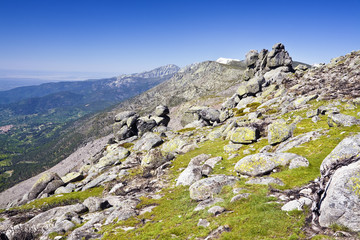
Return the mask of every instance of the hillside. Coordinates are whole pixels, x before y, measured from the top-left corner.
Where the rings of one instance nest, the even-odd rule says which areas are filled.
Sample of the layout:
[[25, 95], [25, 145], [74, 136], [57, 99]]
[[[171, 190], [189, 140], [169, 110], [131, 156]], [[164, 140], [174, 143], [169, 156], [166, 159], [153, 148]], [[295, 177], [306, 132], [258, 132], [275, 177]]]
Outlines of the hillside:
[[[169, 80], [100, 114], [85, 118], [69, 126], [67, 134], [57, 146], [69, 145], [69, 139], [77, 135], [82, 139], [108, 135], [109, 142], [97, 148], [102, 149], [91, 156], [76, 154], [80, 166], [65, 174], [49, 171], [38, 177], [36, 182], [18, 199], [9, 203], [6, 209], [0, 211], [0, 232], [10, 239], [38, 238], [45, 239], [358, 239], [360, 230], [359, 208], [360, 134], [360, 88], [360, 50], [332, 60], [329, 64], [311, 68], [302, 64], [295, 67], [291, 57], [282, 44], [275, 44], [271, 50], [250, 51], [243, 62], [234, 65], [215, 62], [205, 62], [192, 65], [180, 70]], [[84, 147], [77, 149], [79, 153], [86, 151]]]
[[121, 76], [108, 79], [91, 80], [85, 81], [48, 83], [37, 86], [15, 88], [11, 90], [0, 92], [0, 129], [6, 128], [6, 132], [0, 130], [0, 190], [3, 190], [44, 170], [54, 165], [74, 151], [83, 142], [81, 133], [76, 132], [64, 140], [64, 136], [72, 131], [72, 122], [103, 110], [126, 99], [133, 97], [169, 79], [180, 69], [174, 65], [167, 65], [145, 72]]

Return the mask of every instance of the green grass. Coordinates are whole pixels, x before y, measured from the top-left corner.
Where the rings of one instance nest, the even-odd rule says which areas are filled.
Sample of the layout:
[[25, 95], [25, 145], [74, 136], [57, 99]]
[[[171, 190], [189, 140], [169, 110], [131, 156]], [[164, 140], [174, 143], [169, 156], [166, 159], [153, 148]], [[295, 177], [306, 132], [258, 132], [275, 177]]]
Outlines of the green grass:
[[82, 202], [89, 197], [97, 196], [101, 196], [103, 191], [103, 187], [96, 187], [98, 188], [94, 188], [84, 191], [75, 192], [58, 195], [55, 195], [47, 198], [37, 199], [31, 202], [21, 206], [10, 209], [12, 210], [16, 210], [25, 211], [29, 210], [36, 209], [46, 210], [57, 206], [61, 206], [73, 204]]

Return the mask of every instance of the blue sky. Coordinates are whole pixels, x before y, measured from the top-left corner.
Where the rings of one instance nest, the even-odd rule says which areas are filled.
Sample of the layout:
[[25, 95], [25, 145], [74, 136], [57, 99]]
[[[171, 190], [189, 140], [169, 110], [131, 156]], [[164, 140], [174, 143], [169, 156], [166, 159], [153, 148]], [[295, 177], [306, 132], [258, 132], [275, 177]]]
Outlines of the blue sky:
[[360, 0], [338, 1], [262, 1], [208, 0], [162, 1], [150, 0], [146, 1], [74, 0], [0, 0], [0, 69], [25, 70], [89, 72], [130, 73], [147, 70], [170, 63], [181, 66], [207, 60], [215, 60], [220, 57], [243, 59], [246, 52], [252, 49], [271, 48], [274, 43], [282, 42], [294, 60], [310, 63], [327, 62], [332, 58], [360, 49]]

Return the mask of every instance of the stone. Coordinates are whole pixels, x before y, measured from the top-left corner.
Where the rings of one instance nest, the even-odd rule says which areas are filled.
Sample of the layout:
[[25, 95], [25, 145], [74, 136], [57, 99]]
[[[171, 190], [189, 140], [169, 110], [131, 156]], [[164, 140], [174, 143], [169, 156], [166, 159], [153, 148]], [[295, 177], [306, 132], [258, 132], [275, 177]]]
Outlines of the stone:
[[241, 84], [237, 91], [237, 93], [239, 96], [250, 95], [254, 95], [260, 91], [261, 91], [261, 86], [264, 81], [264, 80], [263, 76], [255, 76], [248, 81]]
[[209, 210], [208, 208], [208, 213], [209, 213], [215, 216], [220, 214], [224, 212], [225, 211], [227, 210], [223, 207], [219, 206], [215, 206], [211, 207]]
[[341, 141], [323, 161], [320, 167], [320, 171], [322, 175], [324, 175], [330, 170], [334, 169], [339, 165], [347, 165], [353, 161], [357, 161], [360, 157], [360, 134], [357, 134], [357, 135], [349, 137], [346, 138]]
[[255, 154], [246, 156], [238, 161], [235, 166], [235, 169], [238, 173], [250, 176], [260, 176], [266, 174], [270, 172], [277, 167], [281, 166], [285, 166], [293, 161], [308, 161], [304, 157], [291, 153], [259, 153]]
[[40, 196], [44, 194], [50, 194], [54, 193], [55, 190], [60, 187], [64, 185], [64, 183], [61, 179], [58, 179], [54, 180], [48, 183], [46, 187], [39, 195]]
[[200, 211], [213, 205], [220, 202], [224, 202], [225, 201], [221, 198], [209, 198], [199, 202], [199, 204], [195, 207], [194, 211]]
[[220, 175], [216, 175], [205, 179], [202, 179], [192, 184], [189, 189], [190, 191], [190, 198], [194, 200], [204, 200], [213, 197], [213, 195], [220, 193], [221, 190], [223, 186], [228, 185], [233, 185], [239, 179], [233, 176]]
[[129, 218], [137, 215], [136, 210], [136, 206], [139, 204], [140, 200], [133, 198], [125, 200], [124, 200], [120, 207], [115, 210], [106, 218], [105, 225], [108, 224], [113, 223], [117, 218], [117, 222], [128, 219]]
[[205, 219], [199, 219], [199, 221], [197, 225], [197, 226], [206, 227], [207, 227], [211, 224]]
[[214, 169], [210, 166], [206, 164], [204, 164], [201, 168], [201, 172], [202, 176], [209, 176], [210, 174], [213, 170]]
[[167, 158], [163, 156], [163, 155], [160, 149], [151, 149], [143, 158], [141, 162], [141, 166], [146, 169], [154, 169], [160, 166], [166, 162], [167, 160]]
[[218, 110], [211, 108], [205, 108], [199, 111], [199, 116], [203, 119], [207, 121], [214, 122], [220, 122], [219, 116], [220, 118], [220, 112]]
[[220, 129], [216, 129], [212, 131], [208, 134], [208, 138], [213, 141], [217, 139], [222, 137], [222, 131]]
[[119, 144], [113, 144], [106, 147], [105, 156], [102, 157], [97, 164], [93, 166], [93, 168], [99, 171], [103, 170], [104, 169], [120, 163], [120, 159], [121, 160], [129, 156], [130, 153], [128, 149], [127, 149], [123, 147], [117, 145]]
[[225, 101], [222, 105], [222, 109], [230, 109], [235, 108], [235, 107], [238, 103], [240, 101], [240, 97], [239, 95], [235, 93], [235, 94]]
[[[273, 69], [265, 73], [264, 76], [265, 81], [266, 85], [275, 84], [282, 84], [282, 82], [290, 71], [289, 67], [285, 66], [282, 66], [275, 69]], [[273, 91], [275, 90], [274, 88]]]
[[292, 136], [293, 128], [295, 128], [291, 125], [287, 125], [285, 121], [286, 120], [281, 119], [281, 120], [276, 121], [269, 125], [268, 128], [268, 140], [269, 144], [273, 145], [284, 141], [290, 137]]
[[65, 184], [82, 180], [85, 177], [79, 172], [71, 172], [65, 175], [66, 176], [61, 177], [61, 179], [64, 183]]
[[89, 212], [94, 212], [103, 210], [110, 207], [111, 206], [109, 202], [106, 200], [102, 199], [98, 197], [90, 197], [86, 199], [85, 199], [83, 203], [83, 205], [84, 205], [88, 208]]
[[131, 137], [135, 135], [135, 131], [131, 128], [130, 128], [126, 125], [122, 126], [119, 130], [116, 122], [113, 126], [113, 129], [115, 141], [117, 141], [118, 142]]
[[[170, 121], [170, 117], [166, 116], [162, 117], [152, 116], [151, 119], [155, 120], [157, 126], [164, 126], [166, 127]], [[154, 127], [153, 130], [155, 129]]]
[[154, 119], [150, 119], [152, 118], [148, 116], [146, 117], [141, 117], [137, 119], [136, 126], [138, 131], [138, 135], [142, 136], [145, 133], [150, 131], [155, 127], [157, 126], [156, 121]]
[[306, 133], [305, 133], [295, 137], [289, 139], [279, 144], [276, 149], [276, 152], [283, 152], [287, 151], [291, 149], [307, 142], [312, 141], [316, 139], [321, 136], [321, 133], [318, 131], [314, 131]]
[[289, 169], [293, 169], [301, 167], [308, 167], [309, 165], [309, 163], [307, 159], [305, 158], [297, 158], [293, 160], [292, 160], [289, 165]]
[[113, 180], [117, 178], [119, 176], [116, 174], [109, 174], [108, 172], [104, 172], [106, 173], [102, 174], [94, 179], [92, 180], [84, 186], [82, 187], [82, 191], [99, 186], [99, 185]]
[[40, 177], [32, 187], [29, 192], [27, 196], [27, 201], [35, 199], [47, 186], [51, 181], [56, 180], [61, 180], [61, 179], [56, 173], [48, 172], [43, 174]]
[[321, 227], [328, 227], [333, 224], [337, 224], [348, 228], [352, 231], [360, 232], [360, 208], [359, 204], [360, 188], [360, 161], [358, 161], [345, 166], [344, 166], [335, 171], [322, 197], [323, 199], [320, 206], [320, 211], [319, 222]]
[[240, 194], [239, 194], [233, 197], [232, 198], [230, 202], [232, 202], [239, 201], [239, 200], [248, 198], [250, 195], [250, 193], [242, 193]]
[[300, 201], [296, 200], [293, 200], [288, 202], [280, 208], [282, 209], [280, 210], [285, 211], [289, 211], [300, 210], [298, 211], [302, 210], [303, 205]]
[[224, 149], [225, 152], [229, 153], [238, 151], [243, 145], [241, 144], [236, 144], [230, 143], [232, 144], [225, 145], [223, 149]]
[[311, 100], [315, 99], [319, 96], [317, 95], [311, 95], [309, 96], [303, 96], [296, 99], [293, 103], [293, 104], [295, 108], [299, 108], [299, 107], [304, 105]]
[[28, 221], [27, 224], [34, 226], [39, 224], [44, 223], [50, 220], [56, 219], [63, 215], [64, 214], [69, 212], [73, 212], [78, 214], [83, 213], [87, 211], [87, 207], [82, 204], [76, 204], [74, 205], [70, 205], [66, 206], [56, 207], [42, 213], [37, 214], [37, 215]]
[[195, 182], [201, 179], [202, 175], [202, 166], [201, 166], [206, 160], [210, 158], [210, 155], [205, 154], [201, 154], [191, 159], [187, 167], [179, 176], [176, 183], [176, 186], [182, 185], [187, 186], [189, 186]]
[[178, 152], [185, 146], [189, 144], [189, 143], [185, 141], [185, 140], [180, 137], [178, 137], [171, 139], [172, 140], [166, 142], [162, 144], [161, 149], [163, 152], [168, 153], [174, 152]]
[[306, 117], [308, 118], [312, 118], [319, 115], [320, 114], [320, 110], [318, 108], [314, 110], [310, 110], [306, 112]]
[[136, 115], [136, 112], [130, 111], [126, 111], [119, 113], [116, 115], [115, 116], [115, 122], [120, 122], [125, 119], [127, 119], [132, 116]]
[[247, 96], [247, 97], [241, 99], [236, 106], [237, 109], [241, 109], [246, 108], [247, 105], [251, 103], [255, 100], [255, 97], [251, 96]]
[[258, 59], [259, 55], [258, 51], [254, 50], [251, 50], [246, 54], [245, 63], [248, 68], [252, 68], [256, 66], [255, 65]]
[[227, 109], [226, 109], [222, 111], [221, 111], [219, 116], [219, 120], [220, 122], [224, 122], [228, 119], [234, 116], [234, 114], [232, 110], [230, 109], [231, 110]]
[[214, 168], [216, 164], [222, 160], [222, 157], [220, 156], [216, 157], [214, 157], [209, 159], [205, 161], [204, 165], [207, 165], [211, 167], [212, 168]]
[[55, 194], [63, 194], [72, 192], [72, 189], [65, 187], [62, 186], [60, 187], [55, 190]]
[[355, 118], [355, 117], [343, 114], [337, 113], [338, 114], [331, 113], [333, 114], [329, 114], [327, 120], [328, 124], [330, 127], [339, 126], [345, 126], [349, 127], [355, 125], [360, 125], [360, 119]]
[[149, 151], [149, 150], [162, 144], [163, 141], [159, 135], [151, 132], [147, 132], [134, 144], [133, 149], [133, 150], [142, 151]]
[[169, 113], [169, 109], [168, 107], [163, 105], [160, 105], [156, 107], [155, 110], [154, 114], [159, 117], [163, 117], [169, 114], [170, 112]]
[[251, 143], [256, 141], [258, 137], [258, 131], [256, 128], [250, 127], [238, 127], [230, 133], [230, 140], [231, 142], [236, 144], [243, 143]]
[[267, 61], [267, 65], [266, 66], [271, 69], [276, 68], [282, 66], [287, 66], [291, 67], [292, 63], [292, 60], [287, 51], [285, 51], [285, 48], [283, 44], [279, 43], [278, 43], [273, 46], [271, 51], [268, 53], [266, 63]]
[[263, 185], [276, 184], [282, 186], [285, 184], [280, 180], [276, 178], [270, 177], [255, 177], [257, 178], [253, 178], [247, 181], [246, 184], [258, 184]]

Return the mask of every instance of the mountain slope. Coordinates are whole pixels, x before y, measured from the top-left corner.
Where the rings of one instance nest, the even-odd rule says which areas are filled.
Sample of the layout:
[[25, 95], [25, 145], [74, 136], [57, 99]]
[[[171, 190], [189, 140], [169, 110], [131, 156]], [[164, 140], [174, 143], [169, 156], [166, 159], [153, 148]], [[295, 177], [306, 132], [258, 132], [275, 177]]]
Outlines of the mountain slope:
[[[151, 110], [151, 103], [146, 103], [144, 95], [154, 96], [154, 101], [168, 101], [176, 107], [180, 104], [188, 105], [194, 117], [193, 121], [204, 125], [175, 131], [166, 128], [166, 123], [153, 120], [167, 117], [169, 111], [163, 106], [158, 107], [149, 115], [141, 117], [132, 112], [121, 112], [114, 121], [110, 112], [87, 118], [87, 124], [72, 125], [85, 138], [94, 135], [88, 127], [97, 122], [105, 124], [99, 133], [105, 133], [109, 123], [113, 123], [115, 136], [119, 136], [125, 129], [134, 128], [147, 133], [121, 138], [114, 138], [92, 157], [79, 158], [83, 163], [82, 167], [65, 176], [53, 174], [42, 175], [24, 197], [12, 203], [13, 207], [1, 213], [0, 229], [10, 238], [25, 233], [38, 235], [44, 238], [89, 239], [310, 239], [328, 239], [334, 236], [345, 236], [344, 239], [357, 239], [360, 229], [358, 202], [359, 197], [360, 141], [360, 100], [355, 90], [359, 82], [360, 52], [354, 52], [338, 59], [327, 65], [310, 69], [303, 66], [291, 70], [291, 60], [282, 44], [276, 44], [271, 51], [264, 54], [251, 53], [253, 57], [246, 59], [246, 72], [253, 75], [246, 81], [242, 78], [234, 79], [241, 70], [207, 62], [190, 67], [189, 71], [180, 72], [166, 83], [137, 97], [138, 101], [124, 106], [136, 108], [143, 106]], [[160, 89], [184, 94], [179, 102], [160, 97]], [[340, 76], [348, 76], [341, 79], [343, 88], [332, 89]], [[218, 104], [219, 97], [210, 94], [221, 93], [230, 95]], [[201, 105], [194, 105], [198, 99]], [[68, 143], [64, 141], [57, 146]], [[219, 69], [224, 72], [213, 71]]]

